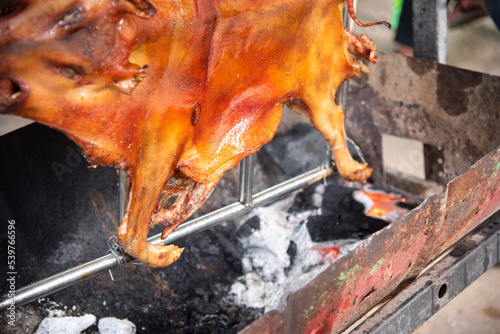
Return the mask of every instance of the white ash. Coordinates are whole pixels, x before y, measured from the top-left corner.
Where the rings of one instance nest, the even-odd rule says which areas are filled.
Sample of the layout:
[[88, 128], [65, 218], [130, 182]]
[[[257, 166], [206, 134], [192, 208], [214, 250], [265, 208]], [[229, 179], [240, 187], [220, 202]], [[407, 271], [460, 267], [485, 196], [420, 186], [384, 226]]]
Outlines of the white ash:
[[[312, 197], [312, 202], [315, 207], [321, 208], [325, 190], [326, 186], [326, 180], [325, 183], [321, 184], [318, 184], [315, 188], [315, 192]], [[317, 213], [320, 214], [321, 214], [321, 212]], [[317, 209], [320, 210], [322, 209]]]
[[89, 314], [83, 316], [77, 317], [67, 317], [45, 318], [40, 324], [35, 334], [80, 334], [84, 330], [95, 324], [96, 320], [96, 316]]
[[[250, 307], [263, 308], [267, 311], [279, 307], [285, 302], [288, 295], [304, 286], [329, 266], [336, 261], [334, 255], [321, 249], [328, 247], [341, 246], [339, 257], [345, 254], [359, 244], [359, 240], [345, 240], [333, 243], [314, 243], [309, 236], [305, 222], [310, 215], [316, 215], [320, 213], [320, 209], [296, 213], [287, 213], [296, 194], [292, 195], [269, 206], [256, 208], [248, 218], [256, 214], [260, 219], [260, 228], [241, 241], [246, 252], [242, 258], [244, 275], [236, 282], [231, 287], [230, 301]], [[295, 243], [296, 253], [292, 264], [287, 251], [291, 242]], [[319, 192], [324, 192], [324, 187], [319, 186]], [[319, 198], [318, 207], [322, 203]], [[317, 197], [321, 198], [319, 193]]]
[[[85, 314], [87, 315], [76, 317], [71, 316], [53, 317], [48, 317], [42, 320], [35, 334], [79, 334], [96, 323], [96, 317], [91, 314]], [[107, 317], [99, 319], [98, 326], [99, 334], [136, 334], [136, 325], [127, 319], [120, 319], [112, 317]]]
[[353, 194], [353, 198], [364, 206], [364, 214], [367, 214], [372, 208], [374, 204], [374, 202], [365, 192], [361, 191], [355, 191]]
[[392, 223], [394, 222], [403, 216], [404, 214], [398, 211], [392, 211], [380, 217], [380, 218], [385, 220], [390, 223]]
[[98, 323], [98, 329], [100, 334], [136, 334], [136, 325], [127, 319], [119, 319], [112, 317], [107, 317], [105, 318], [101, 318]]

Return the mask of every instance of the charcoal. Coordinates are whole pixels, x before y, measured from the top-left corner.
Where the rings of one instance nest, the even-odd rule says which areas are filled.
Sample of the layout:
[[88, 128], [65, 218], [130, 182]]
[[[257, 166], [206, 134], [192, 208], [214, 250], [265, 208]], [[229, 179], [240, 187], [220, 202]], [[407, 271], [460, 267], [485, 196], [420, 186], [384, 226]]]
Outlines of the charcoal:
[[344, 239], [354, 239], [363, 238], [383, 228], [389, 224], [385, 221], [377, 218], [366, 216], [362, 214], [353, 214], [336, 212], [331, 214], [325, 215], [312, 216], [308, 218], [307, 228], [312, 240], [316, 242], [321, 242]]
[[316, 190], [316, 186], [309, 186], [302, 191], [298, 192], [293, 201], [293, 202], [288, 211], [290, 213], [294, 213], [307, 211], [312, 210], [318, 208], [314, 204], [313, 200], [313, 196]]
[[[61, 134], [35, 123], [26, 128], [0, 138], [0, 154], [8, 163], [0, 165], [0, 216], [16, 220], [16, 242], [17, 270], [22, 273], [16, 282], [20, 288], [81, 263], [104, 255], [108, 249], [107, 239], [115, 233], [118, 225], [118, 175], [113, 168], [100, 168], [90, 171], [85, 160], [76, 158], [77, 146]], [[236, 333], [263, 313], [263, 308], [233, 304], [226, 299], [232, 284], [243, 275], [242, 257], [245, 251], [240, 241], [261, 227], [260, 217], [254, 215], [238, 228], [230, 221], [177, 242], [185, 250], [180, 259], [169, 267], [160, 269], [128, 264], [122, 268], [112, 270], [114, 281], [107, 272], [53, 294], [49, 298], [24, 306], [18, 306], [19, 311], [30, 310], [38, 320], [47, 316], [48, 310], [66, 308], [66, 314], [70, 316], [93, 314], [98, 318], [108, 317], [127, 318], [135, 324], [139, 333]], [[284, 136], [279, 135], [259, 153], [256, 163], [258, 190], [318, 166], [326, 159], [326, 143], [308, 124], [295, 126]], [[325, 194], [321, 206], [324, 216], [311, 217], [306, 223], [313, 241], [363, 237], [387, 225], [383, 220], [362, 216], [364, 207], [352, 198], [353, 189], [334, 185], [325, 187]], [[238, 172], [228, 171], [219, 186], [196, 215], [201, 215], [236, 201]], [[317, 189], [322, 182], [298, 192], [289, 210], [290, 214], [317, 209], [313, 200]], [[298, 245], [291, 241], [287, 251], [291, 267], [297, 260]], [[0, 238], [0, 248], [6, 249], [5, 238]], [[158, 225], [150, 235], [161, 232], [162, 227]], [[0, 260], [6, 263], [6, 253], [0, 252]], [[6, 235], [7, 224], [3, 224], [0, 234]], [[0, 286], [0, 294], [5, 292], [5, 286]], [[5, 270], [0, 277], [5, 281]]]
[[397, 206], [404, 209], [411, 210], [415, 208], [419, 205], [419, 203], [407, 202], [399, 202], [395, 204], [397, 205]]
[[292, 177], [310, 170], [319, 166], [327, 160], [328, 146], [322, 136], [313, 128], [309, 124], [299, 123], [285, 133], [276, 135], [273, 141], [263, 147], [263, 149], [274, 161], [279, 167], [284, 175]]
[[364, 212], [365, 208], [363, 204], [355, 200], [352, 195], [356, 189], [341, 186], [337, 185], [328, 185], [325, 189], [322, 204], [322, 210], [323, 214], [330, 214], [335, 212], [356, 213], [362, 214]]
[[248, 220], [239, 228], [238, 233], [241, 239], [249, 236], [256, 230], [260, 229], [260, 217], [258, 216], [253, 216]]
[[287, 274], [291, 269], [292, 268], [295, 261], [294, 261], [297, 254], [297, 245], [292, 239], [287, 250], [287, 254], [289, 257], [290, 261], [289, 265], [285, 268], [285, 274]]

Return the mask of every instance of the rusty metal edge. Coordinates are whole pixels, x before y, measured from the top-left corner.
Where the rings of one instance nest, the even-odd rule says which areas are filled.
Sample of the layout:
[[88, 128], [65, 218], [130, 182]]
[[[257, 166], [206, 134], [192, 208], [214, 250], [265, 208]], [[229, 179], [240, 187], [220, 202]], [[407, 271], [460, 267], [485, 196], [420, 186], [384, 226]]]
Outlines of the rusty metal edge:
[[273, 312], [272, 316], [264, 316], [240, 333], [338, 333], [345, 329], [401, 285], [413, 280], [423, 269], [443, 252], [473, 230], [500, 209], [500, 146], [480, 160], [467, 171], [449, 183], [444, 193], [427, 198], [421, 205], [391, 225], [368, 238], [364, 243], [322, 273], [305, 287], [290, 296], [284, 308]]
[[353, 334], [372, 333], [399, 334], [411, 333], [437, 312], [490, 268], [499, 263], [500, 243], [500, 214], [498, 214], [485, 225], [481, 227], [469, 238], [460, 244], [422, 275], [369, 316], [365, 318], [362, 322], [347, 332]]

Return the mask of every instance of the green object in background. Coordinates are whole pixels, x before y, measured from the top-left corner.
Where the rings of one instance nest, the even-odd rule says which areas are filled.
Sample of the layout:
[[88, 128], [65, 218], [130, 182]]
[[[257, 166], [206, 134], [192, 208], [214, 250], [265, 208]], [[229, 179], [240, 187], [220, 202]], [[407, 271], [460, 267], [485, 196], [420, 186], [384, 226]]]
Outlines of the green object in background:
[[390, 20], [391, 25], [394, 30], [398, 30], [399, 22], [402, 10], [404, 0], [394, 0], [393, 2], [391, 19]]

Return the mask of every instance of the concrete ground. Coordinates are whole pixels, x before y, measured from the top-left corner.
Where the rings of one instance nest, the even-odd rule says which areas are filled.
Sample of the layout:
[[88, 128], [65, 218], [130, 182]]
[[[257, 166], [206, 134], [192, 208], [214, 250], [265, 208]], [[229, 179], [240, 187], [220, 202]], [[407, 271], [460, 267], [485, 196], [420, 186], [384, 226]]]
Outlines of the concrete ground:
[[[444, 334], [479, 333], [500, 333], [500, 266], [491, 269], [417, 330], [417, 334], [436, 333]], [[500, 32], [488, 16], [458, 28], [448, 30], [447, 47], [447, 63], [454, 66], [495, 75], [500, 75], [500, 58], [498, 54], [500, 50]], [[392, 9], [392, 0], [360, 0], [358, 6], [358, 17], [363, 21], [376, 21], [390, 18]], [[394, 51], [396, 46], [394, 42], [394, 31], [390, 31], [381, 25], [362, 30], [358, 28], [354, 31], [365, 33], [373, 39], [380, 50], [389, 51]], [[30, 122], [17, 117], [0, 115], [0, 135], [1, 135]], [[392, 141], [392, 147], [395, 151], [395, 157], [408, 149], [397, 141]], [[416, 170], [421, 170], [420, 166], [416, 166]]]

